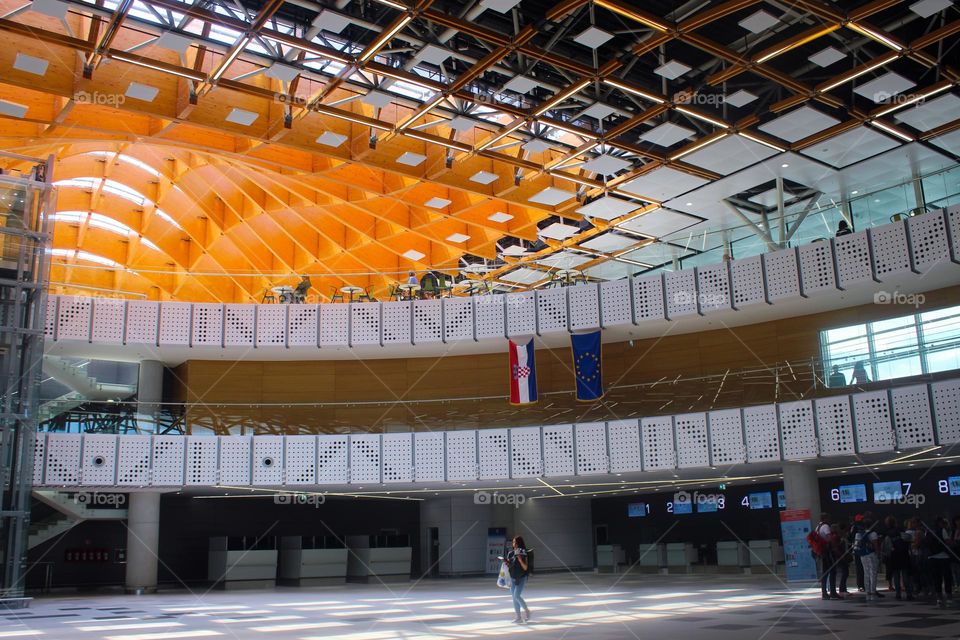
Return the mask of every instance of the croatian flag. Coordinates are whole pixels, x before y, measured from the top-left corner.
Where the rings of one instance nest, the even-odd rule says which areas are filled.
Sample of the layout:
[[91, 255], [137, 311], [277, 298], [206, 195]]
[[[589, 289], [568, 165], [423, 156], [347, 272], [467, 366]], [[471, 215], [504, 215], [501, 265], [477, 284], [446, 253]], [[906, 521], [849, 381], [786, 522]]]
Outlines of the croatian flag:
[[509, 344], [510, 350], [510, 371], [511, 375], [510, 390], [510, 403], [514, 405], [533, 403], [537, 402], [537, 391], [534, 344], [532, 337], [524, 344], [518, 344], [510, 340]]

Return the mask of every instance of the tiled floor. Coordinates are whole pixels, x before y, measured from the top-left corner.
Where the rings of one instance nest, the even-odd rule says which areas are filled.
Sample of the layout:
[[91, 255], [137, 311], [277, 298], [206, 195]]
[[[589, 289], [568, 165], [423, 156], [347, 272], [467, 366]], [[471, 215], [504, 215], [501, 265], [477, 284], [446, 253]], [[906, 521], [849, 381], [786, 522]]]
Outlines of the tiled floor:
[[639, 639], [682, 640], [802, 639], [808, 637], [860, 640], [923, 640], [960, 637], [960, 609], [939, 610], [924, 602], [896, 602], [892, 597], [869, 605], [856, 595], [848, 601], [822, 601], [816, 589], [787, 586], [775, 579], [752, 576], [600, 576], [589, 574], [543, 574], [530, 577], [526, 595], [534, 615], [530, 625], [511, 625], [513, 614], [508, 592], [496, 587], [494, 578], [423, 581], [419, 583], [351, 585], [258, 591], [170, 592], [146, 596], [109, 595], [37, 598], [28, 610], [0, 613], [0, 639], [43, 638], [58, 640], [167, 640], [218, 637], [228, 640], [268, 639], [273, 640], [431, 640], [485, 638], [503, 636], [573, 640]]

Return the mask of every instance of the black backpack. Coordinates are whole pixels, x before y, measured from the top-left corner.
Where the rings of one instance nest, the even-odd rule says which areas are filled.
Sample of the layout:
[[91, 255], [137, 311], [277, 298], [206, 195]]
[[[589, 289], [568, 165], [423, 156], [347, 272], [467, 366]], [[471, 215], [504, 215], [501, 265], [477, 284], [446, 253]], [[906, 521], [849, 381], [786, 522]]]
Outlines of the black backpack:
[[527, 557], [527, 567], [526, 576], [534, 573], [535, 560], [534, 553], [534, 549], [528, 549], [526, 559]]

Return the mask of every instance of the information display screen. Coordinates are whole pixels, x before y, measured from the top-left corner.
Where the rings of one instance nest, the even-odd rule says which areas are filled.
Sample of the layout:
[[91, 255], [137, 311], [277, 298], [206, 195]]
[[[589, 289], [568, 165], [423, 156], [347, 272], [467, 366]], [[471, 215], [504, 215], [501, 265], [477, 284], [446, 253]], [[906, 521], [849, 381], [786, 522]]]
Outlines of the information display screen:
[[855, 484], [851, 485], [839, 486], [839, 501], [844, 504], [849, 503], [861, 503], [867, 501], [866, 492], [866, 488], [864, 484]]
[[886, 482], [877, 482], [873, 483], [874, 502], [878, 504], [886, 504], [896, 500], [900, 500], [903, 496], [903, 488], [900, 481], [888, 481]]
[[718, 508], [718, 504], [716, 500], [705, 500], [697, 502], [697, 513], [704, 513], [717, 512]]
[[786, 505], [785, 490], [777, 490], [777, 498], [778, 508], [782, 509], [786, 509]]
[[750, 509], [754, 510], [757, 509], [768, 509], [772, 508], [772, 501], [770, 492], [749, 493], [749, 501]]
[[634, 518], [635, 517], [645, 517], [648, 513], [648, 507], [646, 503], [639, 502], [641, 503], [632, 503], [628, 504], [628, 517]]
[[677, 501], [673, 503], [673, 514], [693, 514], [693, 506], [691, 501], [687, 500], [688, 501]]

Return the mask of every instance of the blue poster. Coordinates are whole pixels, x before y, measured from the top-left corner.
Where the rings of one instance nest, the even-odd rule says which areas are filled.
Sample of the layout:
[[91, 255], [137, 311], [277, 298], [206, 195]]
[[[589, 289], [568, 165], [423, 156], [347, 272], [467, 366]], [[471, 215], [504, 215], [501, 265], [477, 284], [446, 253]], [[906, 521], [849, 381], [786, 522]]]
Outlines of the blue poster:
[[811, 529], [810, 510], [800, 509], [802, 510], [785, 510], [780, 513], [782, 538], [787, 582], [817, 580], [816, 562], [806, 538]]

